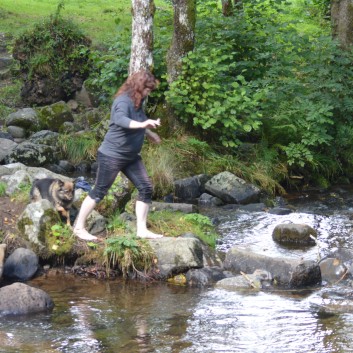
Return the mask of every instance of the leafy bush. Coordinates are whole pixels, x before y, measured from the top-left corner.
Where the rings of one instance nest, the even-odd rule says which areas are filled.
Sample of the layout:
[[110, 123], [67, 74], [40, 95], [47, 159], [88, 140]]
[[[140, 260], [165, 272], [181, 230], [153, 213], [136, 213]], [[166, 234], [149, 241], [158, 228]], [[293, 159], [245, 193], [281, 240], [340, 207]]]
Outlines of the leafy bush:
[[145, 277], [148, 271], [153, 265], [155, 257], [154, 252], [146, 239], [138, 239], [131, 235], [123, 235], [119, 236], [109, 237], [106, 241], [106, 245], [104, 253], [105, 258], [104, 262], [107, 268], [108, 275], [110, 268], [118, 266], [122, 272], [124, 277], [130, 276], [133, 277], [137, 275]]
[[110, 102], [117, 90], [127, 78], [128, 72], [130, 52], [130, 43], [118, 37], [115, 43], [109, 47], [107, 51], [92, 51], [90, 54], [90, 60], [92, 63], [92, 69], [90, 73], [90, 76], [87, 81], [87, 85], [89, 89], [95, 92], [98, 92], [98, 99], [103, 103]]
[[[324, 35], [319, 31], [310, 36], [304, 33], [296, 22], [284, 23], [289, 17], [284, 13], [292, 8], [271, 2], [248, 1], [244, 1], [232, 18], [213, 14], [213, 20], [201, 17], [198, 23], [197, 34], [198, 41], [195, 50], [185, 58], [182, 73], [166, 95], [168, 100], [187, 129], [191, 129], [203, 139], [226, 146], [230, 154], [238, 153], [242, 143], [253, 143], [266, 147], [267, 155], [273, 155], [272, 162], [285, 167], [280, 170], [307, 175], [324, 173], [329, 179], [341, 172], [342, 165], [351, 165], [351, 159], [345, 151], [352, 145], [348, 138], [342, 140], [343, 131], [352, 131], [353, 98], [352, 93], [353, 71], [351, 65], [353, 53], [342, 51], [329, 34]], [[209, 6], [212, 2], [217, 6], [215, 1], [205, 1]]]
[[[57, 94], [59, 99], [62, 91], [66, 98], [69, 97], [79, 88], [83, 81], [88, 75], [90, 67], [88, 55], [91, 41], [80, 31], [79, 27], [72, 22], [61, 17], [60, 12], [63, 7], [63, 2], [61, 1], [58, 6], [56, 13], [41, 23], [36, 24], [30, 29], [18, 36], [14, 43], [13, 54], [20, 64], [20, 69], [24, 78], [24, 86], [22, 92], [25, 99], [35, 99], [28, 97], [30, 92], [35, 91], [37, 94], [48, 95], [50, 91], [52, 95]], [[37, 88], [35, 82], [41, 78], [48, 88], [42, 92], [44, 88]], [[47, 96], [45, 103], [50, 102]]]

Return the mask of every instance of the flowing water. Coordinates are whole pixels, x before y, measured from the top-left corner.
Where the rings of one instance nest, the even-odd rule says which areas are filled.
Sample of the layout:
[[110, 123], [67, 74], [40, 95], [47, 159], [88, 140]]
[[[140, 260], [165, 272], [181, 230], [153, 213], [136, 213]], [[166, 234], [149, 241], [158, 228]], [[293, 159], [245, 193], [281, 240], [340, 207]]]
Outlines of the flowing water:
[[[302, 353], [309, 352], [330, 353], [353, 352], [353, 314], [348, 312], [332, 315], [322, 314], [313, 303], [319, 289], [296, 291], [229, 291], [212, 287], [199, 289], [162, 283], [125, 282], [121, 280], [108, 281], [75, 277], [70, 274], [57, 274], [34, 279], [28, 284], [41, 288], [50, 294], [55, 304], [53, 312], [28, 316], [0, 318], [0, 352], [61, 352], [74, 353], [85, 352], [124, 353], [147, 352], [181, 352], [186, 353], [237, 352]], [[330, 250], [343, 247], [352, 248], [352, 222], [349, 217], [353, 211], [353, 190], [338, 188], [329, 192], [293, 195], [289, 201], [297, 210], [289, 215], [279, 216], [262, 212], [222, 211], [217, 214], [222, 241], [217, 247], [224, 252], [234, 245], [247, 245], [271, 255], [312, 258], [322, 257]], [[319, 245], [305, 250], [281, 248], [273, 243], [271, 235], [274, 227], [283, 222], [304, 223], [317, 228]]]

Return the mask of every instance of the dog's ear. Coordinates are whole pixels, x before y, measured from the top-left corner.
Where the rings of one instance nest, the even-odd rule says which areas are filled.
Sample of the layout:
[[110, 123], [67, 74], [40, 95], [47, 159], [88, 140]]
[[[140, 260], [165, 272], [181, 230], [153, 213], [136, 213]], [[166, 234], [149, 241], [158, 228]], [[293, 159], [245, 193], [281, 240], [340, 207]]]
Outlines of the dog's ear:
[[59, 187], [63, 187], [65, 183], [61, 180], [59, 179], [57, 179]]

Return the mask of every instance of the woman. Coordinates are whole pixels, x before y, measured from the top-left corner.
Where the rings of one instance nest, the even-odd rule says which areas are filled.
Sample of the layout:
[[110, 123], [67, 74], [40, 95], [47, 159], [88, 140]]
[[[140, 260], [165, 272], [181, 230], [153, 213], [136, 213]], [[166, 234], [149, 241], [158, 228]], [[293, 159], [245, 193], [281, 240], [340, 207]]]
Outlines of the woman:
[[95, 185], [83, 202], [78, 216], [75, 223], [73, 232], [78, 237], [84, 240], [98, 240], [95, 236], [89, 234], [85, 227], [85, 222], [90, 213], [106, 194], [120, 171], [134, 184], [138, 191], [138, 197], [136, 203], [137, 237], [146, 238], [159, 238], [163, 236], [152, 232], [147, 229], [147, 217], [153, 189], [140, 155], [145, 135], [154, 143], [161, 143], [160, 137], [149, 129], [159, 127], [160, 120], [148, 119], [142, 108], [143, 102], [150, 92], [156, 88], [159, 82], [150, 72], [143, 70], [131, 75], [119, 89], [112, 104], [109, 128], [99, 149], [97, 158], [98, 166]]

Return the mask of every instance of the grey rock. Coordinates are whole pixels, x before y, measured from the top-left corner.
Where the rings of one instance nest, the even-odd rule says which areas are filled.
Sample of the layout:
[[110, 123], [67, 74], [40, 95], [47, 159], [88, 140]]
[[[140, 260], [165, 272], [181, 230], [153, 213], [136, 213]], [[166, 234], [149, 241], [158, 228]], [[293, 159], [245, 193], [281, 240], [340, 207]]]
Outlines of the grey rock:
[[11, 315], [20, 315], [37, 313], [45, 311], [50, 310], [54, 307], [54, 303], [48, 294], [42, 290], [37, 288], [32, 287], [22, 283], [16, 283], [0, 288], [0, 316]]
[[59, 134], [59, 133], [48, 130], [41, 130], [41, 131], [34, 133], [27, 141], [32, 143], [35, 144], [39, 144], [48, 145], [54, 147], [56, 147], [58, 142]]
[[175, 199], [179, 202], [188, 202], [193, 201], [199, 197], [205, 190], [205, 184], [210, 178], [209, 176], [203, 174], [195, 176], [177, 180], [174, 183], [174, 193]]
[[159, 276], [161, 279], [165, 279], [179, 273], [184, 273], [190, 269], [195, 268], [203, 268], [203, 254], [201, 242], [197, 239], [193, 238], [170, 238], [164, 237], [164, 238], [149, 240], [149, 242], [157, 257], [157, 265], [159, 272]]
[[31, 250], [23, 248], [17, 248], [6, 260], [5, 262], [3, 275], [8, 278], [15, 279], [22, 281], [26, 281], [32, 278], [35, 273], [37, 272], [38, 268], [38, 258], [36, 254]]
[[26, 141], [19, 144], [14, 148], [10, 154], [6, 156], [5, 160], [6, 164], [14, 163], [19, 162], [34, 167], [38, 167], [57, 162], [57, 151], [55, 147], [50, 146], [42, 144], [34, 144], [30, 142]]
[[18, 126], [16, 126], [10, 125], [12, 126], [8, 126], [7, 129], [8, 131], [14, 139], [24, 139], [26, 136], [26, 129]]
[[274, 285], [287, 288], [301, 288], [303, 287], [317, 285], [321, 283], [321, 273], [319, 265], [315, 261], [300, 259], [292, 259], [281, 257], [272, 257], [257, 253], [248, 248], [234, 247], [227, 252], [224, 262], [224, 268], [237, 274], [241, 272], [246, 273], [252, 273], [258, 269], [262, 269], [272, 274], [274, 281]]
[[211, 195], [206, 193], [202, 193], [204, 194], [201, 194], [198, 200], [198, 205], [201, 207], [211, 207], [220, 206], [224, 204], [222, 200], [217, 197]]
[[293, 244], [312, 245], [316, 244], [315, 240], [310, 237], [317, 238], [317, 234], [316, 230], [309, 226], [305, 224], [286, 223], [284, 224], [280, 224], [275, 227], [273, 231], [272, 236], [273, 240], [279, 243], [284, 244]]
[[192, 269], [187, 272], [185, 276], [187, 281], [188, 285], [194, 287], [202, 287], [211, 285], [225, 278], [231, 274], [229, 272], [225, 271], [220, 267], [207, 267], [199, 269]]
[[258, 202], [260, 197], [260, 189], [253, 185], [246, 182], [242, 179], [227, 171], [225, 171], [216, 175], [206, 182], [205, 186], [205, 190], [209, 193], [219, 198], [226, 203], [246, 204]]
[[17, 144], [17, 143], [9, 139], [1, 138], [0, 139], [0, 162], [4, 160], [6, 157], [8, 155], [16, 148]]
[[24, 108], [22, 109], [21, 109], [16, 112], [10, 114], [6, 119], [6, 126], [18, 126], [23, 128], [27, 130], [36, 131], [39, 129], [39, 119], [37, 113], [34, 109], [30, 108]]

